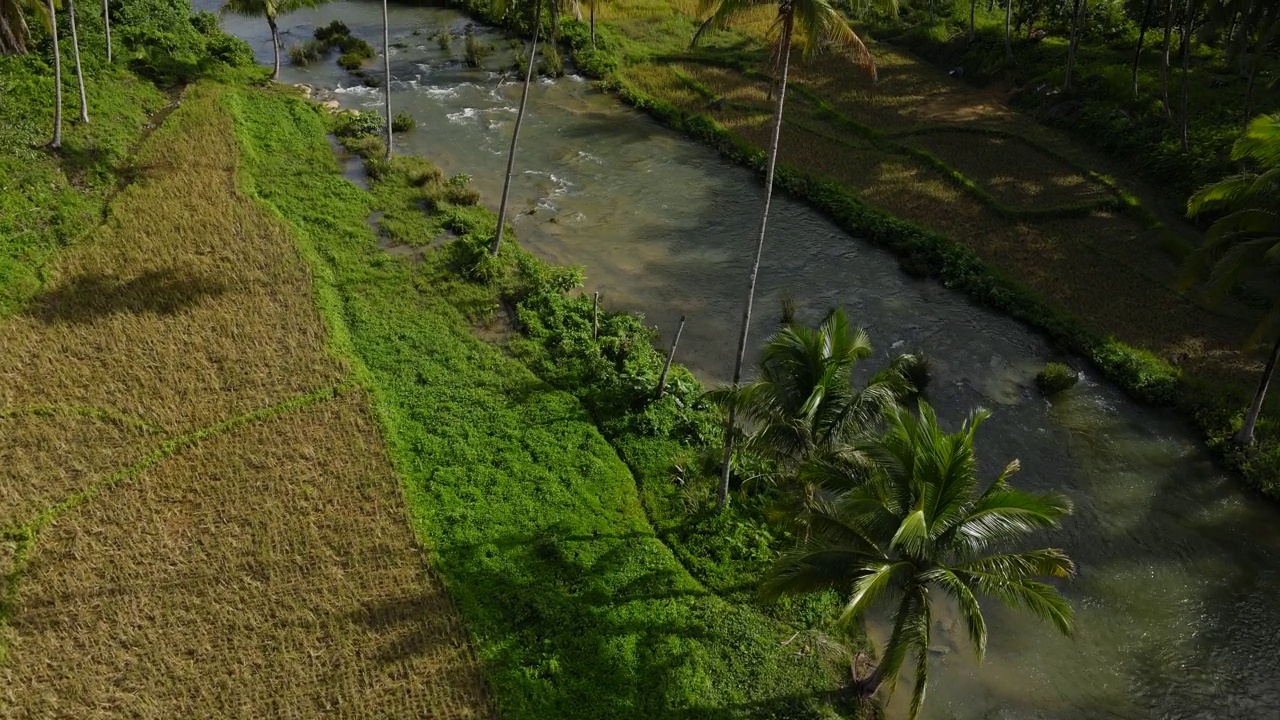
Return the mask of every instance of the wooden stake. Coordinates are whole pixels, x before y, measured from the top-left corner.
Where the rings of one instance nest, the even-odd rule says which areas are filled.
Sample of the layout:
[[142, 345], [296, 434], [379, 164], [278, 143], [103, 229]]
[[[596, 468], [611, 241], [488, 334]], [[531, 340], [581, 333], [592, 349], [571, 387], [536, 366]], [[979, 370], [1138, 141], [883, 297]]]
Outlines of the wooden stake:
[[681, 334], [687, 317], [683, 316], [680, 319], [678, 328], [674, 338], [660, 378], [657, 393], [657, 398], [660, 399], [664, 396], [668, 375]]

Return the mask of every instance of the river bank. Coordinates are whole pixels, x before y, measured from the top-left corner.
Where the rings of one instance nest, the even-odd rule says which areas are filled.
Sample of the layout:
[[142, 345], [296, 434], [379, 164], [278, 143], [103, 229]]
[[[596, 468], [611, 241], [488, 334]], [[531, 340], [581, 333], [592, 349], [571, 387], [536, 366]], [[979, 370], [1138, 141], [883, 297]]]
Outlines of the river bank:
[[[1200, 240], [1194, 230], [1166, 209], [1158, 191], [1107, 176], [1123, 169], [975, 91], [958, 84], [900, 49], [876, 42], [882, 81], [873, 89], [849, 63], [834, 57], [796, 65], [777, 183], [781, 189], [811, 204], [853, 235], [873, 241], [897, 255], [908, 273], [930, 276], [1044, 332], [1064, 352], [1092, 362], [1105, 377], [1142, 402], [1175, 407], [1198, 428], [1211, 452], [1250, 486], [1274, 499], [1280, 497], [1280, 438], [1269, 418], [1254, 447], [1242, 450], [1230, 444], [1261, 372], [1261, 358], [1240, 348], [1262, 312], [1236, 298], [1210, 309], [1198, 296], [1182, 292], [1179, 259]], [[602, 69], [604, 85], [669, 127], [714, 148], [731, 161], [761, 171], [770, 111], [759, 72], [767, 13], [751, 15], [738, 29], [710, 34], [702, 51], [686, 47], [695, 26], [692, 4], [642, 3], [599, 10], [597, 47], [592, 47], [584, 23], [562, 21], [563, 40], [581, 67]], [[499, 23], [485, 3], [461, 3], [476, 18]], [[1269, 401], [1263, 417], [1272, 418], [1278, 405]], [[731, 101], [713, 111], [712, 100]]]

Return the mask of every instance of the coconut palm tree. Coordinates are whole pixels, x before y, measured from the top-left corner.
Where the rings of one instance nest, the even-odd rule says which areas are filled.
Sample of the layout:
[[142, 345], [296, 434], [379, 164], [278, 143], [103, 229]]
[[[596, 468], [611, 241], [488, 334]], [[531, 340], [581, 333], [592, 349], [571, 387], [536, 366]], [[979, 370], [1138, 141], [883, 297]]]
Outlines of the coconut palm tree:
[[48, 20], [48, 10], [36, 0], [0, 0], [0, 55], [25, 54], [30, 34], [26, 18], [28, 12], [47, 24]]
[[[496, 257], [499, 252], [504, 232], [505, 220], [510, 188], [512, 179], [519, 134], [525, 114], [530, 85], [536, 62], [536, 52], [539, 35], [543, 0], [534, 0], [535, 6], [533, 36], [530, 47], [521, 99], [516, 118], [509, 152], [505, 178], [500, 203], [495, 236], [490, 249], [491, 254]], [[504, 0], [499, 0], [499, 14], [505, 13], [507, 5]]]
[[55, 91], [55, 106], [54, 133], [49, 147], [56, 149], [61, 148], [62, 130], [62, 100], [61, 65], [59, 43], [59, 34], [57, 29], [55, 0], [47, 0], [48, 18], [52, 43], [55, 77], [54, 87]]
[[[1208, 230], [1204, 243], [1188, 260], [1188, 284], [1197, 280], [1206, 280], [1211, 299], [1220, 299], [1247, 270], [1276, 263], [1280, 258], [1280, 114], [1257, 117], [1233, 147], [1232, 160], [1250, 163], [1250, 169], [1198, 190], [1188, 201], [1188, 214], [1223, 213]], [[1259, 323], [1244, 345], [1251, 347], [1268, 334], [1276, 336], [1270, 356], [1241, 428], [1234, 438], [1235, 444], [1252, 444], [1257, 423], [1280, 352], [1280, 305], [1273, 304], [1271, 310]]]
[[80, 103], [80, 121], [87, 124], [89, 120], [83, 72], [80, 59], [74, 0], [68, 0], [68, 14], [73, 43], [73, 55], [78, 87]]
[[872, 355], [870, 340], [864, 330], [851, 328], [843, 309], [836, 309], [817, 327], [789, 322], [765, 342], [754, 380], [746, 384], [724, 387], [707, 393], [707, 398], [748, 421], [755, 429], [746, 437], [744, 448], [777, 461], [787, 473], [815, 453], [835, 448], [880, 422], [888, 410], [917, 390], [907, 378], [905, 368], [916, 360], [914, 356], [899, 356], [860, 389], [851, 383], [855, 366]]
[[327, 0], [227, 0], [220, 10], [224, 13], [231, 13], [254, 18], [261, 17], [266, 19], [270, 29], [274, 56], [272, 81], [278, 80], [281, 66], [280, 44], [277, 20], [279, 16], [304, 8], [315, 8]]
[[[393, 138], [391, 102], [390, 96], [391, 90], [391, 77], [389, 53], [390, 49], [389, 36], [389, 16], [387, 0], [382, 0], [383, 37], [384, 41], [384, 97], [386, 146], [384, 159], [390, 161], [393, 151]], [[278, 71], [278, 49], [277, 51], [277, 73]]]
[[[875, 80], [875, 71], [872, 58], [864, 43], [852, 29], [837, 6], [830, 0], [701, 0], [700, 13], [708, 16], [694, 36], [692, 44], [696, 45], [706, 31], [716, 26], [723, 27], [744, 13], [761, 6], [776, 6], [777, 14], [773, 27], [777, 37], [774, 46], [774, 62], [777, 80], [777, 91], [766, 171], [764, 201], [754, 257], [750, 272], [732, 380], [734, 385], [739, 384], [746, 353], [748, 335], [761, 258], [765, 241], [775, 173], [793, 39], [798, 29], [802, 46], [808, 55], [833, 46], [846, 54]], [[726, 503], [734, 440], [735, 413], [731, 406], [728, 412], [718, 505], [722, 510]]]
[[989, 633], [977, 596], [992, 596], [1010, 606], [1029, 610], [1068, 635], [1072, 629], [1072, 609], [1053, 587], [1035, 578], [1065, 578], [1074, 574], [1074, 563], [1059, 549], [1008, 552], [1007, 547], [1031, 534], [1055, 527], [1071, 508], [1070, 500], [1056, 493], [1031, 493], [1015, 489], [1007, 482], [1020, 466], [1013, 460], [988, 488], [979, 491], [974, 444], [974, 434], [988, 414], [978, 410], [955, 434], [942, 431], [931, 408], [921, 401], [918, 415], [903, 409], [892, 412], [885, 436], [860, 448], [871, 461], [872, 470], [849, 481], [851, 488], [832, 501], [819, 501], [811, 512], [809, 536], [793, 551], [782, 556], [768, 574], [760, 594], [767, 599], [834, 588], [848, 596], [839, 623], [846, 627], [882, 601], [892, 606], [892, 630], [877, 667], [863, 677], [852, 677], [845, 689], [847, 696], [866, 699], [883, 686], [892, 689], [909, 655], [914, 655], [915, 667], [910, 717], [915, 719], [926, 697], [931, 626], [931, 597], [954, 600], [976, 655], [983, 658]]
[[112, 64], [112, 50], [109, 0], [103, 0], [103, 17], [105, 37], [106, 53], [106, 63]]

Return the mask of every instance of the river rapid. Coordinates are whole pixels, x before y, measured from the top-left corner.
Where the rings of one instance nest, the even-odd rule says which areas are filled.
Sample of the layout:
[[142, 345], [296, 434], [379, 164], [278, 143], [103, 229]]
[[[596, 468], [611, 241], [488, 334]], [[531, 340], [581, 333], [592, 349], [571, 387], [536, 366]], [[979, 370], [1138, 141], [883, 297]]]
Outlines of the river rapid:
[[[929, 720], [1280, 718], [1280, 509], [1246, 492], [1211, 463], [1188, 426], [1166, 412], [1137, 406], [1086, 369], [1083, 382], [1061, 399], [1049, 403], [1034, 390], [1033, 375], [1054, 353], [1046, 341], [1018, 323], [982, 308], [936, 283], [905, 277], [891, 256], [846, 234], [801, 202], [776, 197], [765, 251], [751, 342], [757, 348], [777, 322], [781, 297], [793, 296], [802, 319], [815, 320], [837, 304], [873, 338], [876, 366], [891, 354], [921, 348], [931, 357], [934, 379], [927, 395], [945, 421], [957, 423], [979, 404], [995, 413], [979, 433], [980, 463], [989, 478], [1015, 457], [1024, 469], [1014, 482], [1031, 489], [1057, 489], [1073, 498], [1077, 510], [1049, 542], [1064, 547], [1079, 565], [1079, 576], [1063, 588], [1077, 612], [1075, 637], [1068, 640], [1030, 616], [984, 601], [991, 634], [986, 660], [978, 664], [949, 608], [939, 604], [931, 659]], [[759, 179], [701, 146], [677, 136], [574, 75], [534, 87], [521, 137], [510, 213], [521, 245], [552, 262], [585, 266], [588, 286], [608, 307], [642, 312], [668, 343], [679, 315], [689, 316], [677, 357], [709, 384], [729, 376], [762, 196]], [[506, 71], [512, 51], [506, 37], [452, 10], [392, 6], [392, 110], [412, 113], [418, 128], [395, 139], [397, 152], [424, 154], [449, 173], [469, 173], [489, 204], [498, 200], [521, 83]], [[381, 5], [343, 0], [279, 18], [285, 46], [308, 39], [314, 26], [338, 19], [376, 46], [381, 37]], [[346, 108], [381, 108], [381, 90], [363, 88], [330, 58], [303, 69], [284, 65], [281, 81], [330, 89]], [[228, 15], [223, 25], [252, 44], [261, 62], [271, 61], [266, 21]], [[483, 69], [461, 63], [463, 32], [473, 24], [476, 35], [500, 48]], [[456, 35], [452, 52], [444, 52], [433, 37], [444, 28]], [[904, 686], [894, 701], [895, 717], [909, 691]], [[216, 11], [217, 3], [197, 0], [196, 8]]]

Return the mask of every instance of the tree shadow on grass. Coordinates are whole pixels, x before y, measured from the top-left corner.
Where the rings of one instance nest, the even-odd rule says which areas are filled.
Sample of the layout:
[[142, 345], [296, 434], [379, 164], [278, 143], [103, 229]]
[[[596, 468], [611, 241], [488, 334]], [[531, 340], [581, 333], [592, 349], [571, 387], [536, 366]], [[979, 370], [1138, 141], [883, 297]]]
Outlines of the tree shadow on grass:
[[183, 270], [167, 269], [150, 271], [128, 280], [115, 275], [97, 272], [86, 272], [37, 295], [25, 313], [49, 325], [63, 323], [88, 324], [100, 318], [121, 313], [171, 315], [196, 304], [205, 297], [215, 297], [225, 292], [226, 286], [220, 281]]

